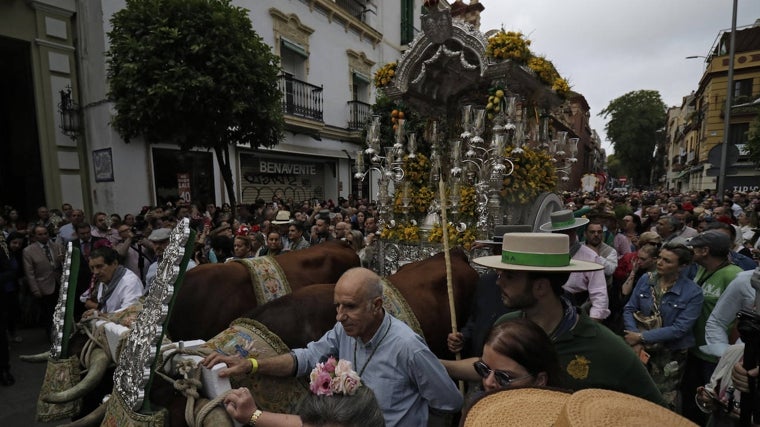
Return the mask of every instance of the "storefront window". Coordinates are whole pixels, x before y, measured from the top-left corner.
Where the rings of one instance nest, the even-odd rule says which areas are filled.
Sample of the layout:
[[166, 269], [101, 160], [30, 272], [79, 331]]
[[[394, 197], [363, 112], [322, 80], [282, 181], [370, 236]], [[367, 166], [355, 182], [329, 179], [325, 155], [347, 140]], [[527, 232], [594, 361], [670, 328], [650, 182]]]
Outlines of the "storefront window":
[[206, 203], [216, 202], [214, 192], [213, 155], [209, 152], [189, 151], [182, 151], [169, 149], [153, 148], [152, 152], [153, 156], [155, 197], [158, 205], [163, 205], [170, 201], [174, 205], [180, 198], [189, 203], [193, 203], [202, 206]]
[[271, 201], [273, 196], [277, 196], [284, 201], [291, 201], [298, 205], [305, 200], [325, 200], [325, 169], [328, 164], [323, 160], [304, 158], [295, 159], [291, 156], [286, 157], [266, 156], [247, 154], [240, 154], [241, 168], [241, 202], [251, 204], [258, 200]]

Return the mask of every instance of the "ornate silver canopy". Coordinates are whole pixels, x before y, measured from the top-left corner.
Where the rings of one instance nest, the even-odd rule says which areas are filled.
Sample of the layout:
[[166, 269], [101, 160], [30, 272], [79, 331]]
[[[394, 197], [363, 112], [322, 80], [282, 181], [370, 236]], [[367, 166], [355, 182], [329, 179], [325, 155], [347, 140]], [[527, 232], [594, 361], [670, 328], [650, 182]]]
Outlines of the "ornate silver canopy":
[[180, 272], [180, 266], [185, 253], [185, 245], [190, 235], [189, 220], [184, 218], [171, 232], [169, 244], [158, 267], [157, 274], [144, 301], [142, 310], [133, 324], [120, 356], [119, 365], [114, 374], [114, 391], [120, 394], [126, 404], [136, 412], [141, 409], [145, 396], [145, 388], [151, 375], [151, 369], [156, 357], [158, 342], [163, 335], [164, 322], [169, 312], [169, 304], [173, 296], [175, 282]]

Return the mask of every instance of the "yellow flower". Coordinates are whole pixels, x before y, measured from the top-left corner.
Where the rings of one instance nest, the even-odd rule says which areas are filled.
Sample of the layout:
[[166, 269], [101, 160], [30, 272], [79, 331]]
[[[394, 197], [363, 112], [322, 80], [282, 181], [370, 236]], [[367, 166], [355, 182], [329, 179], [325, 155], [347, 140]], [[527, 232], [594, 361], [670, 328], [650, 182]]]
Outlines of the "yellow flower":
[[387, 64], [378, 69], [374, 76], [374, 85], [379, 88], [382, 87], [387, 86], [391, 81], [395, 75], [395, 73], [397, 66], [397, 62], [391, 62]]
[[504, 179], [501, 194], [508, 203], [515, 203], [524, 204], [536, 198], [540, 193], [555, 191], [557, 184], [557, 180], [555, 168], [548, 153], [541, 151], [536, 151], [523, 146], [524, 153], [512, 154], [512, 147], [507, 147], [505, 155], [512, 159], [515, 167], [513, 174]]
[[486, 50], [486, 56], [496, 59], [508, 59], [523, 63], [529, 59], [530, 55], [530, 51], [528, 46], [532, 43], [520, 32], [505, 31], [503, 30], [489, 38]]

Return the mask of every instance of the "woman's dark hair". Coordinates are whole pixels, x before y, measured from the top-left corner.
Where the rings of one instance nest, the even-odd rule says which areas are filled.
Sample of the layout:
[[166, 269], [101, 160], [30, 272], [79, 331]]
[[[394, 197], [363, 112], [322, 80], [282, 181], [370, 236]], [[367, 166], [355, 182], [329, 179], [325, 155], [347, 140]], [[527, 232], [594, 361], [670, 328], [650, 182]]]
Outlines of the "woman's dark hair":
[[217, 235], [212, 237], [210, 243], [211, 248], [213, 249], [216, 255], [219, 262], [223, 262], [227, 258], [231, 257], [233, 253], [233, 239], [225, 235]]
[[662, 246], [660, 250], [667, 250], [677, 255], [679, 265], [687, 265], [691, 263], [693, 258], [693, 251], [686, 246], [682, 244], [678, 243], [667, 243]]
[[630, 214], [633, 220], [633, 221], [636, 225], [635, 230], [637, 234], [640, 234], [646, 230], [643, 229], [643, 225], [640, 216], [634, 213]]
[[302, 422], [317, 426], [332, 425], [338, 424], [347, 427], [384, 427], [385, 423], [381, 409], [371, 389], [364, 385], [357, 389], [355, 395], [343, 395], [321, 396], [310, 393], [302, 399], [298, 406], [297, 413], [301, 418]]
[[516, 318], [508, 320], [493, 327], [485, 343], [498, 353], [512, 359], [526, 369], [530, 374], [535, 375], [545, 371], [547, 377], [547, 386], [562, 386], [561, 370], [557, 353], [551, 341], [543, 329], [530, 320], [522, 318]]

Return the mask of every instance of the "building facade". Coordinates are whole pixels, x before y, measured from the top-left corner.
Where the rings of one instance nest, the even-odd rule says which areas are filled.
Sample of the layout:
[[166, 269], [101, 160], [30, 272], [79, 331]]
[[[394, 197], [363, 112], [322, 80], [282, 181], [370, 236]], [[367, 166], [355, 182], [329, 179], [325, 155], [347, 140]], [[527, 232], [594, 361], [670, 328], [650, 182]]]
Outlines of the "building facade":
[[751, 26], [737, 29], [732, 88], [732, 98], [728, 139], [724, 133], [726, 101], [728, 90], [729, 47], [731, 32], [727, 31], [721, 33], [705, 59], [706, 67], [696, 92], [684, 98], [682, 105], [668, 112], [668, 127], [667, 188], [683, 191], [715, 190], [718, 185], [723, 140], [728, 142], [726, 162], [725, 191], [758, 191], [760, 187], [760, 171], [748, 159], [744, 148], [750, 123], [758, 116], [758, 109], [755, 103], [760, 97], [760, 21]]
[[[12, 66], [3, 68], [3, 85], [8, 95], [2, 105], [2, 169], [0, 180], [6, 190], [3, 201], [31, 214], [38, 205], [59, 206], [65, 202], [92, 212], [96, 210], [121, 213], [134, 212], [144, 205], [161, 204], [182, 198], [193, 203], [226, 202], [226, 192], [212, 151], [179, 151], [176, 146], [158, 144], [148, 145], [138, 139], [126, 145], [109, 123], [115, 112], [107, 96], [108, 90], [106, 56], [111, 16], [126, 5], [124, 0], [77, 1], [73, 0], [14, 0], [0, 3], [0, 51]], [[233, 175], [239, 202], [249, 203], [259, 198], [270, 200], [273, 194], [299, 202], [306, 199], [334, 200], [359, 190], [352, 171], [355, 153], [361, 146], [361, 131], [376, 96], [371, 82], [375, 68], [398, 59], [415, 34], [422, 4], [420, 0], [379, 1], [373, 0], [239, 0], [232, 3], [247, 9], [254, 29], [281, 59], [282, 73], [280, 77], [286, 130], [283, 141], [271, 150], [240, 146], [232, 147]], [[72, 116], [61, 114], [60, 104], [69, 96], [82, 124], [74, 131], [64, 133], [60, 125]], [[364, 188], [364, 194], [371, 194], [372, 188]]]

